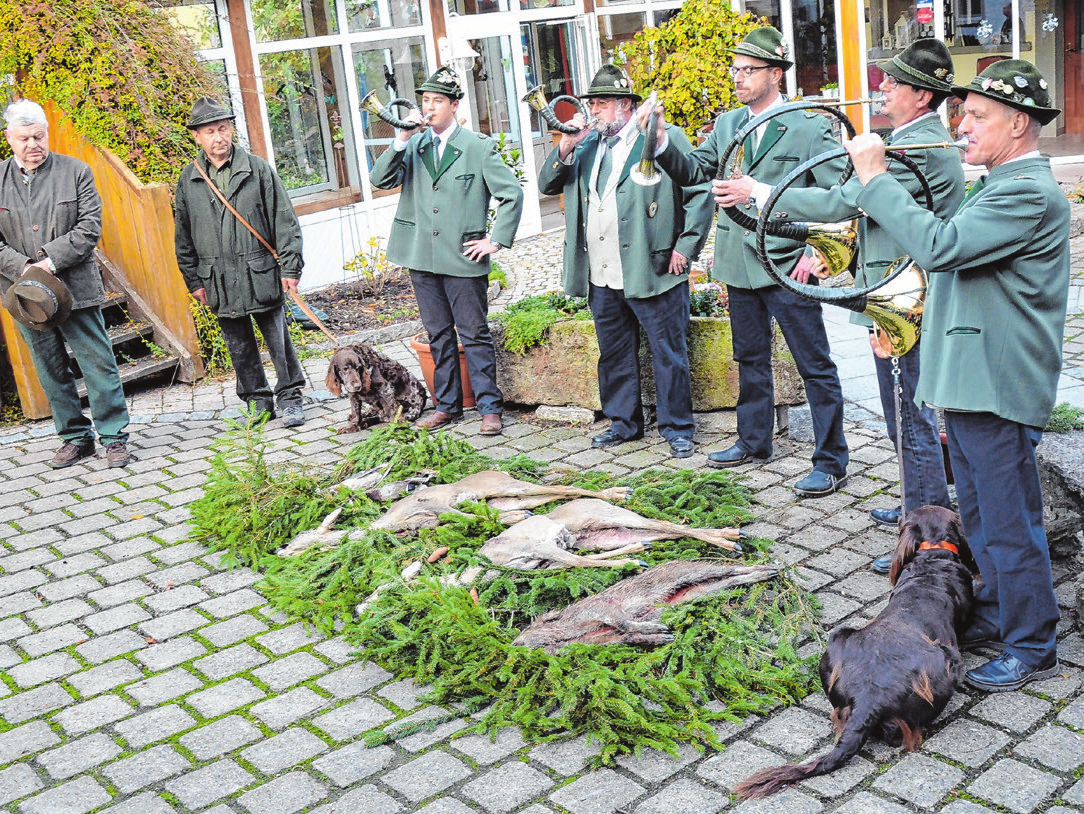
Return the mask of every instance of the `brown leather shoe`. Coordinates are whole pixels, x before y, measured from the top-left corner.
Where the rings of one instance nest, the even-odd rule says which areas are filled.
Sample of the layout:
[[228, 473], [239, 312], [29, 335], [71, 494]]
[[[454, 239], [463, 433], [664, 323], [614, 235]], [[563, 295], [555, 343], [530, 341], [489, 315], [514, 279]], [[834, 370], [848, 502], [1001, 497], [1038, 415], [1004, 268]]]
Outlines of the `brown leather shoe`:
[[500, 414], [491, 413], [483, 416], [481, 422], [481, 426], [479, 431], [481, 435], [491, 436], [500, 434], [503, 426], [502, 419]]
[[93, 440], [82, 444], [75, 444], [71, 442], [65, 442], [57, 451], [49, 463], [50, 468], [59, 469], [70, 467], [84, 458], [90, 457], [95, 454], [95, 445]]
[[450, 424], [461, 417], [438, 410], [423, 418], [417, 420], [414, 424], [415, 428], [422, 429], [433, 430]]
[[106, 457], [109, 468], [118, 468], [127, 466], [134, 459], [129, 451], [125, 442], [113, 442], [108, 445], [106, 449]]

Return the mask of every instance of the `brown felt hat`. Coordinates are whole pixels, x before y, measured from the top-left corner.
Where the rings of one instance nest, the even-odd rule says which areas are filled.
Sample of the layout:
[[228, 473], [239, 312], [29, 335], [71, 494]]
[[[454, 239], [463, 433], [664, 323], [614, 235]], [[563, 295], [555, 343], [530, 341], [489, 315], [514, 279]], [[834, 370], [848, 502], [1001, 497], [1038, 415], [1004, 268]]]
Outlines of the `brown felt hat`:
[[8, 288], [3, 297], [3, 304], [14, 319], [32, 329], [44, 331], [62, 323], [68, 318], [72, 309], [72, 296], [66, 285], [52, 274], [38, 266], [31, 266], [19, 279]]

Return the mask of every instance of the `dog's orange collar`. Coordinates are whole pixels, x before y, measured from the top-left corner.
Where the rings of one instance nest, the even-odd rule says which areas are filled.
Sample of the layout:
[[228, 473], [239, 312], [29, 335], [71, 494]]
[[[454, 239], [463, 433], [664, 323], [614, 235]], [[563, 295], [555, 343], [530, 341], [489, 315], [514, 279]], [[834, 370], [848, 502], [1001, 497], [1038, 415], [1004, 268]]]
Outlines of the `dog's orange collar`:
[[944, 540], [934, 543], [927, 541], [920, 542], [919, 550], [925, 550], [942, 549], [950, 551], [955, 554], [958, 554], [958, 550], [957, 546]]

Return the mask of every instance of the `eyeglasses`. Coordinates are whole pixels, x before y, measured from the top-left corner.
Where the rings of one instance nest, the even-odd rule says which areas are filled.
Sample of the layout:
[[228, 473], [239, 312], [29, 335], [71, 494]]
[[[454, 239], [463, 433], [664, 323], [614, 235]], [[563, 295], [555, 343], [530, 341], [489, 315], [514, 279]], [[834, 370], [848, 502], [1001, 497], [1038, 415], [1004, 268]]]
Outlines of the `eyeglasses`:
[[896, 78], [886, 75], [879, 85], [879, 89], [884, 92], [892, 92], [905, 83], [900, 83]]
[[729, 67], [728, 72], [731, 77], [736, 77], [741, 76], [747, 78], [758, 71], [765, 70], [772, 66], [747, 67]]

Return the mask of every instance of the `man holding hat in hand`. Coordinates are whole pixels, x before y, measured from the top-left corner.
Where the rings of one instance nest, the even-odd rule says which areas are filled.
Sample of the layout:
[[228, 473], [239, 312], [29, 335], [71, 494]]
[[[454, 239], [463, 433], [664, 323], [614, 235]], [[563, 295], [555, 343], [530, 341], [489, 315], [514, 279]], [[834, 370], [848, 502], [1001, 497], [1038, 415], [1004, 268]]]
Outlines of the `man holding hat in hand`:
[[983, 578], [976, 591], [972, 625], [959, 639], [962, 647], [991, 646], [1002, 651], [998, 657], [966, 673], [967, 684], [991, 692], [1014, 690], [1059, 671], [1055, 637], [1059, 611], [1053, 588], [1035, 448], [1052, 411], [1062, 359], [1061, 350], [1069, 287], [1069, 204], [1037, 147], [1041, 130], [1061, 113], [1052, 107], [1046, 81], [1032, 64], [1021, 59], [995, 62], [967, 85], [951, 88], [965, 103], [959, 133], [969, 140], [965, 160], [989, 171], [971, 187], [958, 211], [947, 219], [922, 208], [886, 169], [883, 142], [873, 135], [860, 136], [846, 144], [863, 188], [856, 203], [875, 220], [894, 223], [897, 242], [930, 275], [923, 325], [923, 362], [915, 398], [920, 403], [944, 408], [950, 455], [964, 531]]
[[[415, 91], [421, 96], [421, 112], [412, 109], [405, 120], [429, 125], [427, 129], [397, 130], [394, 145], [379, 156], [370, 172], [370, 181], [379, 189], [402, 188], [388, 243], [387, 258], [409, 269], [422, 321], [427, 332], [434, 363], [434, 412], [416, 422], [417, 427], [434, 430], [459, 419], [464, 409], [458, 345], [462, 343], [480, 420], [480, 434], [497, 436], [502, 430], [503, 396], [497, 384], [495, 348], [488, 324], [488, 276], [491, 266], [489, 257], [501, 248], [511, 246], [522, 214], [523, 193], [515, 174], [505, 165], [492, 138], [461, 128], [455, 118], [463, 93], [458, 75], [448, 66], [440, 68]], [[497, 200], [496, 215], [491, 231], [486, 230], [490, 198]]]
[[[95, 454], [95, 429], [110, 467], [125, 467], [132, 459], [127, 447], [129, 419], [120, 377], [100, 308], [107, 298], [93, 252], [101, 235], [102, 207], [90, 168], [80, 160], [49, 151], [47, 116], [39, 104], [22, 99], [7, 106], [5, 135], [14, 156], [0, 163], [0, 283], [4, 305], [16, 321], [31, 354], [36, 373], [49, 402], [56, 430], [63, 443], [49, 463], [54, 469], [65, 468]], [[68, 341], [85, 381], [93, 422], [84, 415], [64, 341]]]

